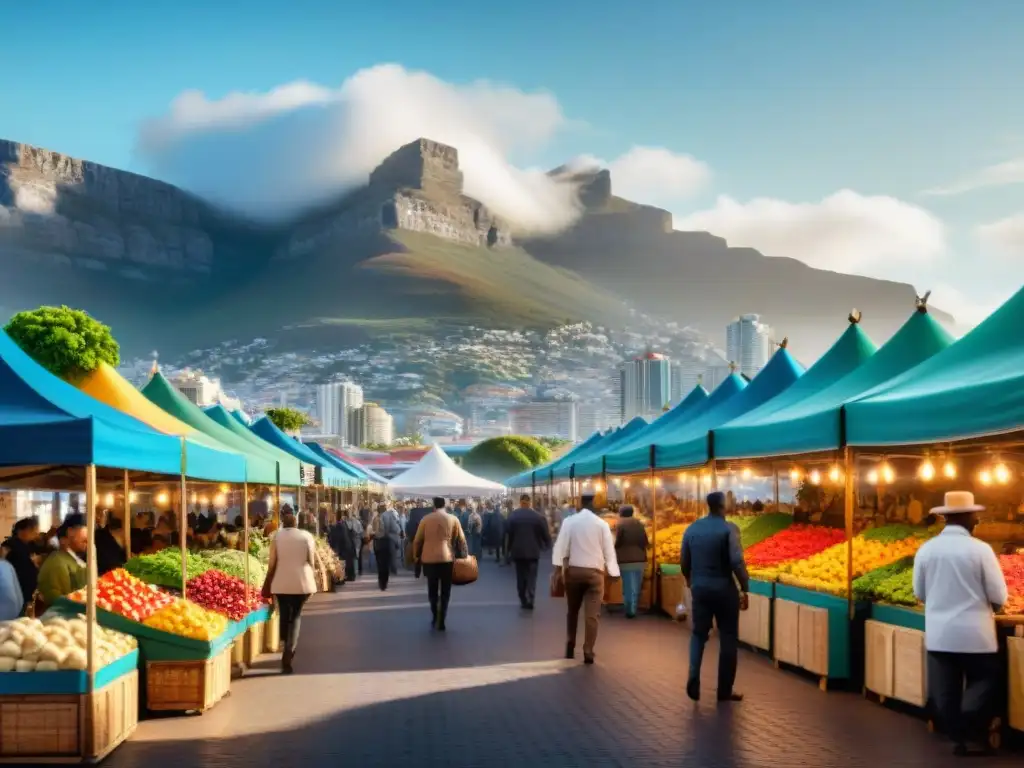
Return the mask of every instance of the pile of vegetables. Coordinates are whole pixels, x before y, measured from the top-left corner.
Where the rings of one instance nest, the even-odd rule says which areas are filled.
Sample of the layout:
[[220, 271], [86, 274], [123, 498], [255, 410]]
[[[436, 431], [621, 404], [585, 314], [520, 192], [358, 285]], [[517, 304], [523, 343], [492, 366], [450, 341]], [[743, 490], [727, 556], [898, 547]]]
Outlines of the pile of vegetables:
[[1007, 583], [1009, 599], [1004, 608], [1004, 614], [1024, 614], [1024, 554], [1016, 553], [999, 556], [1000, 565]]
[[337, 555], [324, 538], [316, 538], [316, 550], [328, 573], [336, 577], [340, 578], [341, 574], [341, 562]]
[[[888, 565], [868, 572], [853, 581], [853, 590], [855, 599], [888, 602], [893, 602], [893, 592], [895, 587], [902, 587], [902, 580], [893, 581], [893, 578], [909, 572], [912, 579], [913, 557], [909, 556], [900, 559]], [[917, 604], [915, 599], [911, 604]]]
[[[172, 588], [180, 588], [182, 582], [181, 565], [181, 550], [174, 546], [153, 554], [135, 556], [126, 562], [124, 567], [129, 573], [147, 583]], [[192, 579], [210, 568], [209, 563], [201, 555], [187, 552], [187, 578]]]
[[934, 534], [932, 530], [919, 526], [896, 523], [865, 530], [859, 535], [867, 540], [888, 543], [900, 541], [913, 537], [928, 538]]
[[793, 523], [793, 516], [782, 513], [770, 513], [754, 517], [738, 518], [751, 521], [741, 528], [741, 544], [744, 550], [754, 546], [790, 527]]
[[845, 531], [824, 526], [795, 524], [785, 529], [746, 550], [745, 559], [748, 566], [754, 569], [770, 568], [789, 561], [805, 559], [845, 540]]
[[181, 637], [203, 641], [212, 641], [223, 633], [227, 627], [227, 618], [186, 600], [175, 598], [171, 604], [155, 613], [144, 622], [146, 626]]
[[227, 617], [233, 621], [239, 621], [262, 605], [260, 590], [247, 586], [243, 580], [227, 574], [219, 570], [211, 569], [188, 582], [186, 589], [188, 600], [204, 608]]
[[[43, 620], [24, 618], [0, 624], [0, 672], [38, 672], [87, 669], [87, 624], [84, 617], [65, 618], [60, 616], [46, 616]], [[104, 667], [136, 648], [136, 639], [95, 625], [95, 650], [99, 667]]]
[[267, 570], [266, 566], [255, 557], [236, 550], [217, 549], [200, 552], [199, 557], [210, 567], [241, 580], [245, 580], [245, 564], [247, 559], [249, 566], [249, 584], [258, 588], [262, 586], [266, 576]]
[[[133, 576], [123, 569], [117, 569], [106, 574], [97, 581], [96, 601], [99, 608], [119, 615], [137, 622], [142, 622], [154, 613], [172, 602], [174, 598]], [[87, 587], [68, 595], [71, 600], [85, 604]]]
[[250, 530], [248, 537], [248, 550], [249, 554], [256, 558], [263, 564], [267, 564], [269, 560], [269, 555], [270, 539], [261, 532], [254, 530]]

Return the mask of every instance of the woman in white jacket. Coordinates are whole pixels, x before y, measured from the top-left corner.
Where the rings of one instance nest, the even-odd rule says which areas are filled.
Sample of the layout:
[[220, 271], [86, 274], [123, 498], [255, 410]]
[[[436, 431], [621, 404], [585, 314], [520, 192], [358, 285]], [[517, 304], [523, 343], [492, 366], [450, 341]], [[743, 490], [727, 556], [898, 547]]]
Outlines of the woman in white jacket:
[[282, 673], [292, 674], [292, 663], [298, 641], [302, 609], [311, 594], [316, 593], [316, 582], [314, 570], [316, 559], [315, 542], [312, 534], [298, 528], [296, 517], [289, 506], [282, 509], [281, 528], [273, 537], [270, 547], [269, 560], [269, 577], [271, 581], [271, 591], [276, 600], [280, 614], [280, 628], [283, 645]]

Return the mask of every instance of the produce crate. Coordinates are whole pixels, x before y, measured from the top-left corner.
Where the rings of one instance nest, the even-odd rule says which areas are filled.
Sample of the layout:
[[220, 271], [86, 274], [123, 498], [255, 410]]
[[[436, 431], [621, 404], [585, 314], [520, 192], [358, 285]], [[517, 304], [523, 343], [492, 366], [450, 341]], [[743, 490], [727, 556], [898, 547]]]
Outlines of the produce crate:
[[747, 611], [741, 611], [739, 615], [739, 640], [744, 643], [754, 648], [770, 651], [771, 647], [771, 624], [772, 600], [764, 595], [752, 592], [749, 595], [749, 605]]
[[638, 611], [648, 611], [652, 604], [652, 594], [653, 582], [650, 575], [645, 575], [643, 579], [640, 593], [638, 601]]
[[245, 652], [246, 644], [244, 636], [242, 637], [236, 637], [233, 641], [231, 647], [231, 659], [232, 665], [245, 665]]
[[659, 605], [664, 612], [671, 617], [675, 616], [677, 605], [683, 601], [685, 586], [684, 580], [681, 574], [676, 575], [661, 573], [659, 576], [659, 596], [660, 601]]
[[927, 655], [924, 643], [924, 614], [918, 610], [897, 606], [875, 604], [871, 606], [872, 619], [865, 623], [865, 688], [884, 698], [892, 698], [923, 709], [927, 703], [926, 677]]
[[786, 600], [776, 600], [773, 604], [773, 654], [776, 661], [792, 665], [799, 665], [799, 604]]
[[895, 677], [893, 668], [895, 644], [894, 639], [896, 627], [873, 619], [865, 622], [865, 677], [864, 686], [866, 690], [876, 694], [883, 699], [893, 697]]
[[253, 624], [247, 629], [244, 637], [245, 643], [244, 657], [246, 665], [252, 665], [264, 651], [264, 634], [265, 622], [258, 622]]
[[263, 649], [265, 653], [278, 653], [280, 646], [280, 628], [279, 613], [275, 611], [270, 614], [269, 618], [265, 624], [264, 633], [264, 644]]
[[231, 650], [226, 648], [210, 659], [182, 661], [151, 661], [146, 664], [146, 708], [151, 711], [203, 712], [217, 703], [229, 692], [231, 680]]
[[1018, 637], [1007, 637], [1009, 705], [1008, 723], [1010, 728], [1020, 731], [1024, 731], [1024, 638]]
[[[132, 735], [138, 724], [139, 675], [135, 667], [88, 693], [8, 694], [0, 695], [0, 764], [50, 763], [68, 764], [99, 761]], [[21, 677], [44, 677], [61, 673], [20, 673]], [[137, 652], [133, 654], [137, 662]]]

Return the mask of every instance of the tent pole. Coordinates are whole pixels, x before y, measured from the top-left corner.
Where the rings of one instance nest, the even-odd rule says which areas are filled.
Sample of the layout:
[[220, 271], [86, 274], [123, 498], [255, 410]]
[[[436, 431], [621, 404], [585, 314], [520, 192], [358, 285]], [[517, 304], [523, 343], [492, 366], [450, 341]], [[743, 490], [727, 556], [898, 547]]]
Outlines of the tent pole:
[[96, 472], [96, 464], [90, 464], [86, 467], [85, 478], [87, 540], [87, 582], [86, 607], [87, 629], [87, 664], [88, 674], [87, 690], [92, 691], [98, 666], [96, 650], [97, 604], [97, 590], [98, 574], [96, 544], [96, 507], [97, 503]]
[[781, 508], [779, 476], [779, 471], [777, 465], [773, 462], [772, 466], [773, 470], [773, 483], [774, 497], [775, 511], [779, 512]]
[[319, 537], [320, 499], [320, 486], [318, 485], [315, 489], [314, 521], [316, 534]]
[[132, 519], [130, 497], [129, 471], [124, 469], [123, 476], [124, 497], [123, 500], [123, 524], [122, 528], [125, 532], [125, 540], [124, 544], [126, 560], [132, 558], [131, 545]]
[[[651, 492], [651, 503], [652, 507], [651, 512], [652, 530], [651, 553], [652, 577], [652, 585], [654, 582], [658, 567], [657, 556], [657, 535], [658, 531], [657, 516], [657, 490], [655, 472], [653, 464], [649, 471], [649, 476]], [[641, 590], [642, 588], [642, 578], [641, 580]]]
[[181, 443], [180, 503], [179, 516], [179, 542], [181, 553], [182, 582], [181, 586], [182, 598], [186, 599], [187, 567], [188, 557], [187, 540], [187, 481], [186, 477], [187, 467], [187, 447], [186, 440], [182, 436]]
[[716, 461], [712, 459], [709, 463], [709, 467], [711, 476], [711, 482], [710, 484], [711, 490], [715, 491], [719, 489], [718, 475]]
[[848, 446], [843, 448], [844, 482], [844, 505], [845, 527], [847, 551], [847, 594], [849, 615], [852, 620], [854, 616], [854, 606], [852, 589], [853, 575], [853, 554], [854, 522], [855, 488], [855, 477], [853, 453], [852, 449]]
[[242, 537], [243, 551], [247, 556], [243, 558], [244, 566], [244, 576], [246, 587], [246, 597], [248, 602], [249, 596], [249, 583], [250, 573], [248, 552], [249, 554], [249, 503], [248, 482], [244, 480], [242, 491], [242, 507], [243, 533]]

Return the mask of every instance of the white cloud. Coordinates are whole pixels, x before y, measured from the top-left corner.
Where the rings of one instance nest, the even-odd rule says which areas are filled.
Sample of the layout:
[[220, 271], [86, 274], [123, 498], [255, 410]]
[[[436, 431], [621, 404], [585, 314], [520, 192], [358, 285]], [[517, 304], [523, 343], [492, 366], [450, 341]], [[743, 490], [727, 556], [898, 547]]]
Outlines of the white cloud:
[[770, 198], [757, 198], [744, 203], [726, 196], [720, 196], [714, 208], [674, 219], [676, 229], [707, 231], [726, 238], [732, 246], [754, 247], [769, 256], [785, 256], [798, 259], [813, 267], [851, 273], [870, 274], [889, 273], [899, 264], [926, 265], [942, 255], [947, 247], [944, 224], [927, 210], [891, 197], [862, 195], [850, 190], [840, 190], [816, 203], [796, 203]]
[[707, 164], [689, 155], [677, 153], [662, 147], [635, 146], [616, 159], [608, 161], [586, 155], [578, 157], [569, 164], [570, 168], [602, 167], [610, 170], [614, 194], [637, 202], [667, 205], [690, 198], [707, 186], [713, 173]]
[[1024, 212], [1009, 217], [979, 226], [976, 231], [977, 236], [984, 250], [993, 254], [1015, 260], [1018, 264], [1020, 258], [1024, 256]]
[[1002, 305], [1014, 292], [1015, 288], [1011, 288], [995, 293], [988, 291], [983, 292], [963, 290], [947, 283], [940, 283], [920, 290], [931, 289], [932, 293], [929, 303], [953, 314], [959, 331], [966, 331], [980, 323]]
[[1024, 183], [1024, 156], [985, 167], [973, 173], [967, 175], [947, 185], [925, 190], [923, 194], [935, 196], [946, 196], [963, 194], [985, 188], [1011, 185]]
[[215, 101], [194, 90], [180, 94], [166, 114], [143, 124], [137, 146], [146, 164], [157, 175], [236, 210], [266, 218], [282, 218], [364, 183], [370, 171], [398, 147], [423, 136], [458, 148], [467, 194], [476, 197], [500, 214], [528, 229], [542, 231], [563, 228], [578, 215], [574, 190], [547, 177], [543, 172], [519, 170], [506, 159], [511, 153], [536, 151], [568, 124], [557, 100], [547, 92], [528, 93], [482, 81], [456, 86], [423, 72], [412, 72], [391, 63], [359, 71], [335, 90], [306, 82], [291, 83], [264, 93], [232, 93]]

